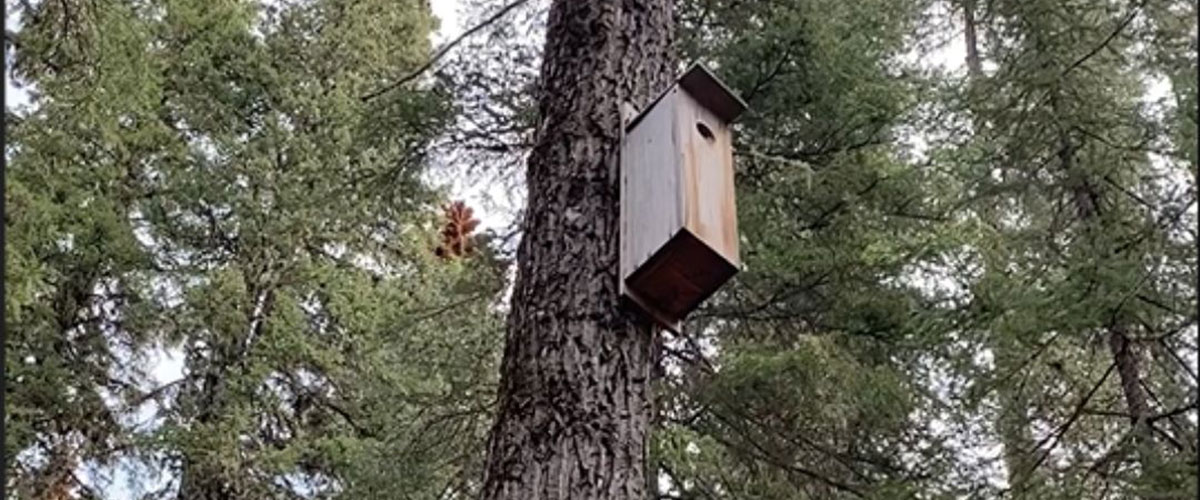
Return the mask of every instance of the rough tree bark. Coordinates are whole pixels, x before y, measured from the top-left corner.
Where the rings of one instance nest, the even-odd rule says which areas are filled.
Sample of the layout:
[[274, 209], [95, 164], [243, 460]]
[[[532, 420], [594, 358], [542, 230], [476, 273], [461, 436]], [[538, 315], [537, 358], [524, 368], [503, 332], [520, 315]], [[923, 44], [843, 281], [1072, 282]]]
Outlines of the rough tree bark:
[[644, 460], [650, 412], [649, 383], [654, 348], [649, 327], [621, 311], [617, 287], [619, 190], [617, 166], [622, 103], [639, 109], [671, 83], [675, 67], [671, 52], [672, 0], [555, 0], [550, 9], [541, 78], [538, 135], [527, 166], [528, 197], [501, 374], [498, 414], [490, 436], [482, 499], [641, 499], [646, 491]]

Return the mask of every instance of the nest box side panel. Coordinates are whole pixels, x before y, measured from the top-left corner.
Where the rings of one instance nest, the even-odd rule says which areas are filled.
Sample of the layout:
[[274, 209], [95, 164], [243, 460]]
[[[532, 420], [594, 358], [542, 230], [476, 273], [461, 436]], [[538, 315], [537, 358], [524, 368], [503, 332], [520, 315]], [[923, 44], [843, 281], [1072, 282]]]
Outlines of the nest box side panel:
[[621, 214], [620, 291], [627, 295], [625, 280], [640, 266], [648, 260], [683, 226], [683, 205], [680, 186], [682, 182], [674, 127], [675, 115], [672, 110], [681, 93], [673, 88], [650, 108], [627, 133], [624, 139], [620, 156], [621, 170]]
[[680, 92], [676, 109], [676, 135], [680, 144], [683, 166], [685, 227], [713, 250], [735, 267], [739, 262], [731, 130], [728, 124], [686, 92]]

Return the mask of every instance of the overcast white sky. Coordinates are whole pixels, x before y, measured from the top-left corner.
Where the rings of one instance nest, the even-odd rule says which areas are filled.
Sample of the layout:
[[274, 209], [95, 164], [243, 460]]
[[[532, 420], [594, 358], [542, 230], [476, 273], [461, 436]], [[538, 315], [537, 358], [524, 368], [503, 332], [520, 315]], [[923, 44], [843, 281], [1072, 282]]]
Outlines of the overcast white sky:
[[[499, 183], [479, 182], [466, 174], [469, 170], [470, 165], [448, 165], [448, 171], [437, 172], [427, 177], [432, 183], [445, 183], [453, 198], [463, 200], [474, 209], [475, 216], [480, 220], [480, 231], [492, 230], [500, 232], [510, 225], [515, 208], [510, 205], [512, 194], [505, 192], [505, 186]], [[435, 47], [440, 46], [458, 36], [465, 28], [462, 24], [463, 17], [461, 10], [463, 6], [461, 0], [431, 0], [431, 9], [440, 22], [439, 28], [431, 37]]]
[[438, 32], [434, 35], [433, 40], [436, 46], [459, 34], [462, 30], [459, 23], [461, 4], [460, 0], [431, 0], [431, 7], [434, 14], [441, 22]]

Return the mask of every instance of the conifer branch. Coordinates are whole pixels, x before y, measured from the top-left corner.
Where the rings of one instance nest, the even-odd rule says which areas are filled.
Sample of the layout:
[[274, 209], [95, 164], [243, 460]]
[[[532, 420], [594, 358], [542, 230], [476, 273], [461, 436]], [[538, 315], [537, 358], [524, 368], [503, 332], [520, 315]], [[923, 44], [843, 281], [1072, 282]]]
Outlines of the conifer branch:
[[811, 165], [801, 160], [782, 157], [764, 154], [759, 152], [753, 148], [746, 150], [739, 150], [735, 153], [741, 156], [746, 156], [764, 161], [781, 164], [798, 168], [805, 174], [806, 183], [806, 187], [811, 189], [812, 179], [814, 171]]

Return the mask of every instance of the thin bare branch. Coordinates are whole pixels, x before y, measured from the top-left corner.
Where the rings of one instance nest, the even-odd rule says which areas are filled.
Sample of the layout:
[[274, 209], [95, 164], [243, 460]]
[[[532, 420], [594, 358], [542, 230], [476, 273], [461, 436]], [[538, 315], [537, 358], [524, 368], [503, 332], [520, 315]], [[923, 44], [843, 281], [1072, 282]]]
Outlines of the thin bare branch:
[[361, 97], [361, 101], [366, 102], [393, 90], [415, 79], [432, 67], [442, 58], [463, 41], [489, 25], [500, 19], [513, 10], [524, 4], [529, 0], [514, 0], [480, 23], [465, 31], [457, 37], [441, 47], [423, 64], [398, 80], [384, 86]]
[[1083, 411], [1088, 403], [1112, 373], [1116, 367], [1116, 362], [1112, 362], [1108, 367], [1103, 375], [1084, 396], [1077, 404], [1075, 409], [1064, 424], [1054, 433], [1043, 438], [1034, 448], [1035, 451], [1040, 448], [1048, 442], [1053, 440], [1049, 447], [1042, 453], [1031, 467], [1026, 471], [1026, 475], [1031, 474], [1041, 466], [1061, 441], [1062, 437], [1071, 427], [1084, 413]]
[[1062, 72], [1060, 76], [1065, 76], [1080, 66], [1093, 57], [1110, 44], [1136, 17], [1147, 0], [1143, 0], [1133, 6], [1130, 11], [1125, 17], [1103, 41], [1084, 55], [1075, 61]]

